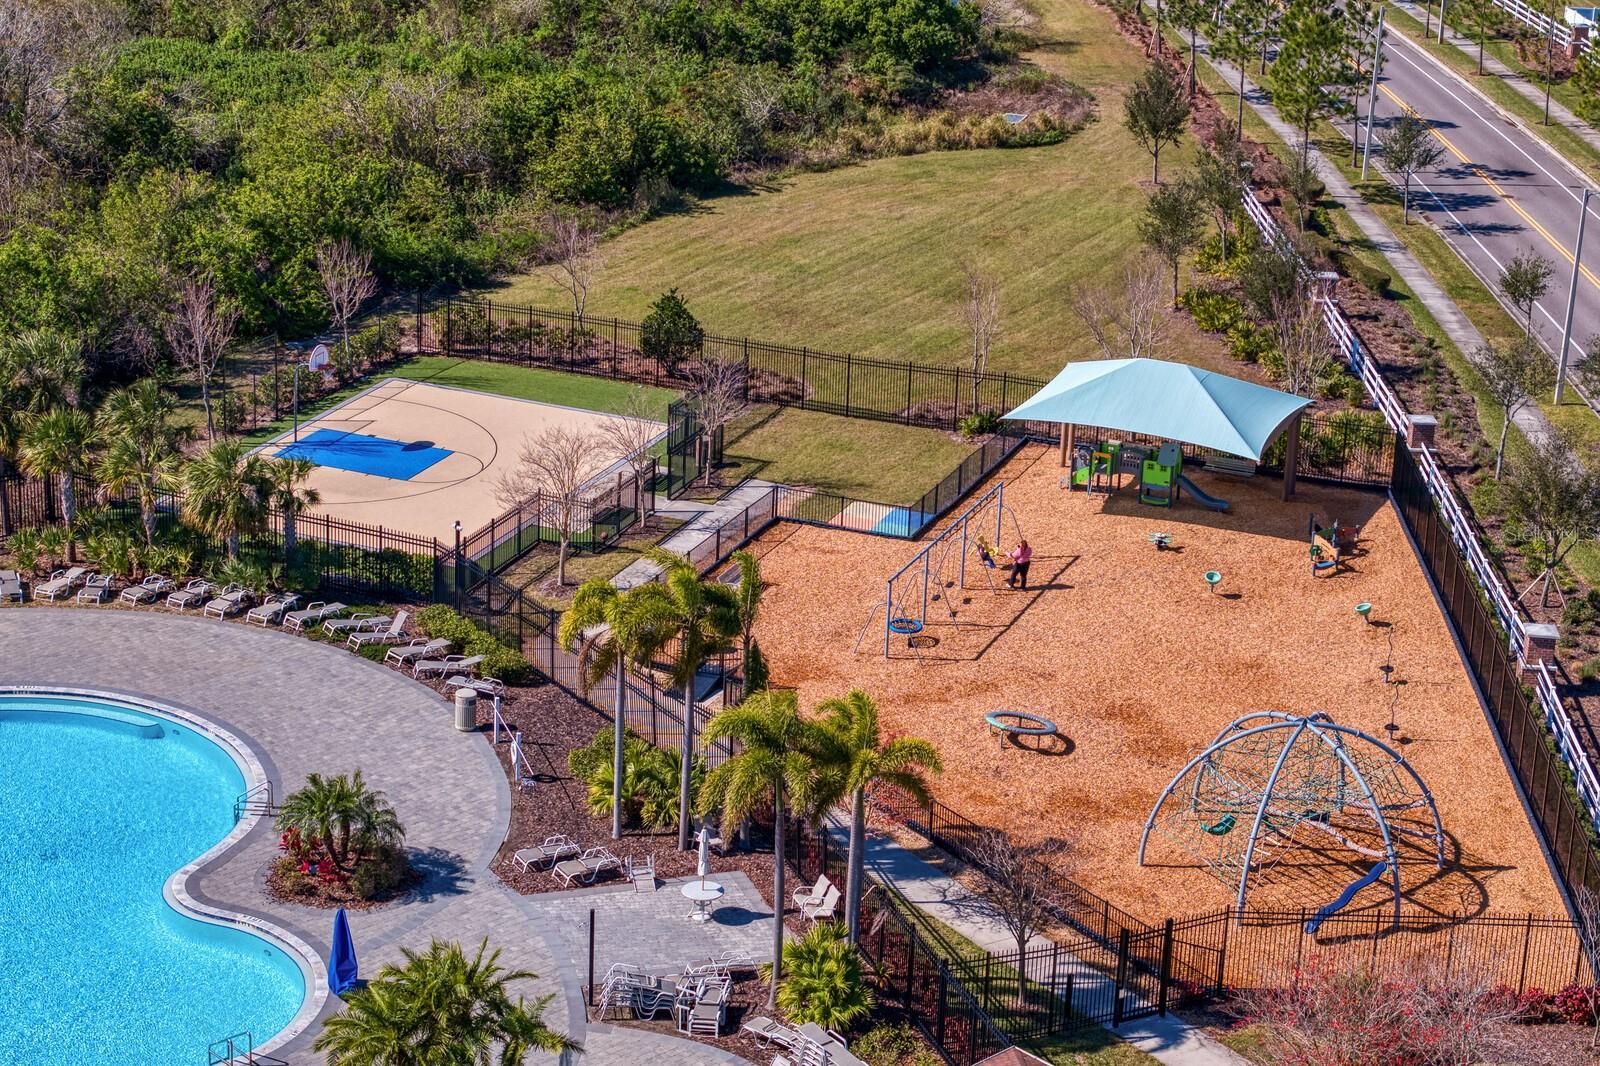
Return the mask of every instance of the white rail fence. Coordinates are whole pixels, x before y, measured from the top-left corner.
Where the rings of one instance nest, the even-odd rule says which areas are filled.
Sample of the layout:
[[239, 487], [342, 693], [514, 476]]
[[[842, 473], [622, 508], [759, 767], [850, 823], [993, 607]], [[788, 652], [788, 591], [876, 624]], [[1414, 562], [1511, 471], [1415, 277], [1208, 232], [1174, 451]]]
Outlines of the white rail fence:
[[[1416, 449], [1418, 465], [1452, 539], [1487, 596], [1508, 638], [1510, 651], [1523, 666], [1524, 624], [1515, 598], [1488, 555], [1467, 512], [1430, 448]], [[1600, 822], [1600, 776], [1582, 744], [1548, 667], [1541, 662], [1536, 668], [1536, 696], [1559, 753], [1573, 771], [1579, 794], [1593, 817]], [[1325, 296], [1319, 297], [1330, 334], [1392, 429], [1404, 436], [1410, 427], [1409, 415], [1335, 302]], [[1277, 247], [1293, 246], [1270, 212], [1245, 188], [1242, 200], [1246, 212], [1265, 239]], [[1309, 266], [1301, 259], [1301, 270], [1309, 275]]]
[[[1574, 37], [1571, 30], [1563, 21], [1554, 20], [1548, 17], [1522, 0], [1493, 0], [1495, 5], [1510, 14], [1519, 21], [1535, 29], [1542, 35], [1552, 35], [1556, 43], [1564, 47], [1569, 47]], [[1587, 40], [1579, 40], [1580, 47], [1587, 47], [1589, 43]]]

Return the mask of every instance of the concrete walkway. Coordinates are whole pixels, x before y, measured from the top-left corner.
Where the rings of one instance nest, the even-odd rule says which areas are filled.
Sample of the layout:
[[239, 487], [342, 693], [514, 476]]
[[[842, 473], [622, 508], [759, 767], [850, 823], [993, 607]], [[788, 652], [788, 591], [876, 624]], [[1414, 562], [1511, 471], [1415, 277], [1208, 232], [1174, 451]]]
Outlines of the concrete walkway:
[[[659, 546], [673, 553], [692, 557], [694, 552], [715, 534], [722, 525], [759, 501], [777, 486], [767, 481], [752, 479], [744, 482], [713, 504], [690, 500], [668, 500], [656, 509], [657, 514], [683, 521], [684, 525], [662, 541]], [[611, 580], [614, 585], [623, 591], [652, 581], [660, 574], [660, 568], [648, 560], [640, 559], [626, 567]]]

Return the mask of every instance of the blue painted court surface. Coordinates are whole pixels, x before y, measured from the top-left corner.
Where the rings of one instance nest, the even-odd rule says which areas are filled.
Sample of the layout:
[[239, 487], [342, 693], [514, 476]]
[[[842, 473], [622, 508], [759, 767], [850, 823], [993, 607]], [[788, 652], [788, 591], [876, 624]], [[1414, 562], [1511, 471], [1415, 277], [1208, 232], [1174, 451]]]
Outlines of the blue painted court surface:
[[910, 537], [932, 516], [909, 508], [894, 506], [874, 525], [871, 532], [893, 536]]
[[384, 438], [328, 429], [319, 429], [301, 436], [298, 442], [287, 445], [278, 453], [280, 457], [305, 459], [321, 466], [398, 480], [408, 480], [452, 454], [449, 450], [425, 445], [408, 444]]

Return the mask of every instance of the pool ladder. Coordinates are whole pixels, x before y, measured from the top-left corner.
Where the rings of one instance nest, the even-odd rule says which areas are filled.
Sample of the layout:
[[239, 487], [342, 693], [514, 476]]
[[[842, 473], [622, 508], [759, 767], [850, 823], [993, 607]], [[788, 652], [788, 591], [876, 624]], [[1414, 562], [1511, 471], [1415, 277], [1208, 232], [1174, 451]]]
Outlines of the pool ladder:
[[256, 1062], [254, 1055], [253, 1034], [249, 1031], [243, 1031], [210, 1043], [208, 1047], [208, 1066], [250, 1066]]
[[257, 783], [235, 799], [233, 809], [235, 824], [247, 814], [273, 815], [276, 811], [272, 781], [268, 779]]

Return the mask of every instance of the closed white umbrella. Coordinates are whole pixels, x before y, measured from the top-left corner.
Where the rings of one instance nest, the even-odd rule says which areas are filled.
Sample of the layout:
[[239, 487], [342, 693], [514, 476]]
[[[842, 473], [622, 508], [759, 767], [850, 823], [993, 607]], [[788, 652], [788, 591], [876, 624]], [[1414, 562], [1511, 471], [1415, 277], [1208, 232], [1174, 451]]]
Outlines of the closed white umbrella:
[[710, 858], [709, 854], [710, 840], [709, 827], [703, 824], [700, 830], [698, 840], [698, 854], [697, 873], [703, 883], [705, 879], [710, 873]]

